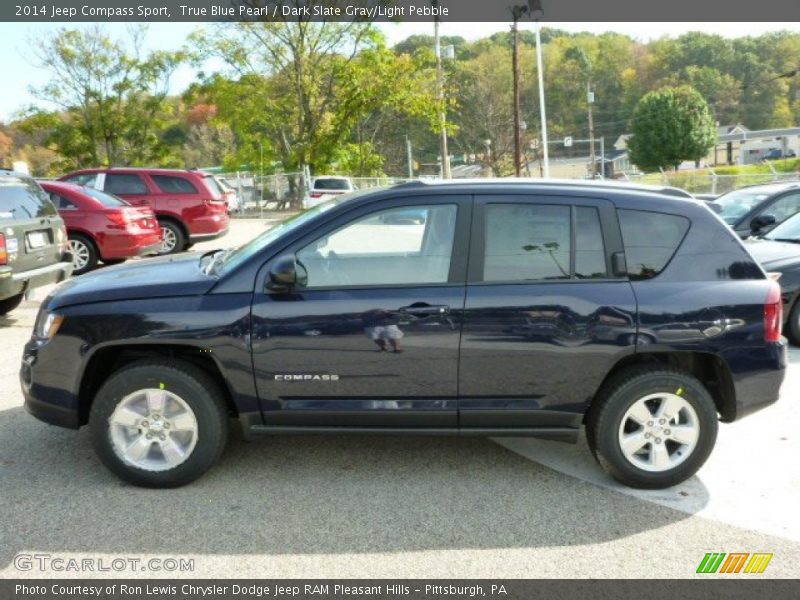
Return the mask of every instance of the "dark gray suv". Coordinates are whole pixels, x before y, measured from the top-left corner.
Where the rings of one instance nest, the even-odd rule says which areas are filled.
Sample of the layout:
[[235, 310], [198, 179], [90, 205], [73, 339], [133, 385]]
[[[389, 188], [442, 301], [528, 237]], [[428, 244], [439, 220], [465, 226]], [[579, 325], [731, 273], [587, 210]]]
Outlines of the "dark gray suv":
[[67, 238], [64, 224], [48, 196], [34, 180], [27, 175], [0, 168], [0, 315], [4, 315], [18, 306], [28, 290], [66, 279], [72, 272], [71, 260], [67, 253]]

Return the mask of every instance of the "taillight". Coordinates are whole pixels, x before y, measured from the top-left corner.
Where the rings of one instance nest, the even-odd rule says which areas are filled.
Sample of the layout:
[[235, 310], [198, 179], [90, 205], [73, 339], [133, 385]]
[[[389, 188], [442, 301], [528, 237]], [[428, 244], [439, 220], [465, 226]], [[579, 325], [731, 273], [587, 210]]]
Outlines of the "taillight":
[[783, 308], [780, 285], [774, 280], [769, 281], [770, 286], [764, 306], [764, 334], [766, 342], [779, 342], [781, 339], [781, 333], [783, 318]]
[[319, 192], [311, 192], [310, 195], [311, 198], [317, 199], [321, 197], [322, 197], [323, 194]]
[[125, 227], [130, 223], [130, 218], [127, 212], [121, 211], [110, 211], [105, 213], [106, 217], [115, 225]]
[[0, 265], [7, 265], [8, 260], [8, 256], [6, 244], [5, 235], [0, 233]]

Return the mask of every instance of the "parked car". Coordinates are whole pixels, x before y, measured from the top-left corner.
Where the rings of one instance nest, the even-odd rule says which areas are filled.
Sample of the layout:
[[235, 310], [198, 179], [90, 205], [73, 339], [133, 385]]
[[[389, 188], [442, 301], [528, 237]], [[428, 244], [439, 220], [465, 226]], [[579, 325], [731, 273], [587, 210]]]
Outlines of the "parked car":
[[[628, 485], [653, 489], [677, 484], [698, 471], [715, 445], [718, 421], [735, 421], [776, 401], [786, 368], [786, 343], [781, 334], [781, 293], [728, 227], [699, 202], [626, 186], [490, 180], [482, 182], [413, 183], [335, 199], [293, 217], [237, 249], [146, 261], [91, 273], [65, 283], [43, 302], [32, 337], [24, 349], [21, 379], [27, 410], [45, 422], [72, 428], [88, 425], [98, 457], [118, 476], [139, 486], [166, 487], [187, 484], [209, 469], [224, 449], [230, 416], [237, 417], [246, 438], [279, 433], [377, 433], [535, 436], [575, 442], [584, 423], [592, 452], [612, 476]], [[424, 210], [424, 224], [380, 217]]]
[[66, 230], [63, 222], [47, 195], [33, 179], [24, 174], [0, 168], [0, 317], [15, 309], [23, 300], [25, 293], [35, 288], [62, 281], [70, 275], [72, 270], [71, 259], [68, 252]]
[[230, 225], [222, 190], [213, 176], [200, 171], [138, 168], [112, 168], [108, 169], [86, 169], [63, 175], [59, 180], [95, 188], [123, 198], [134, 206], [149, 206], [156, 214], [162, 232], [162, 245], [159, 254], [171, 254], [189, 249], [196, 242], [216, 239], [226, 234]]
[[797, 155], [793, 150], [789, 149], [784, 153], [782, 149], [778, 148], [772, 148], [763, 156], [763, 160], [776, 160], [788, 158], [793, 158]]
[[354, 191], [354, 187], [351, 179], [347, 177], [333, 176], [321, 176], [313, 179], [310, 189], [303, 200], [303, 208], [308, 209], [340, 195], [349, 193]]
[[237, 191], [235, 188], [222, 179], [214, 177], [214, 178], [222, 191], [227, 207], [229, 213], [239, 211], [242, 206], [241, 200]]
[[718, 197], [714, 202], [721, 207], [720, 215], [735, 231], [742, 238], [746, 238], [752, 235], [762, 235], [778, 224], [800, 211], [800, 182], [795, 181], [786, 183], [775, 183], [750, 186], [729, 192]]
[[779, 281], [782, 291], [784, 314], [783, 332], [793, 344], [800, 345], [800, 212], [786, 220], [763, 236], [756, 238], [750, 238], [745, 243], [752, 256], [769, 272], [780, 273]]
[[161, 231], [152, 209], [148, 206], [135, 207], [120, 198], [92, 188], [64, 182], [42, 181], [41, 186], [49, 195], [66, 225], [73, 265], [73, 275], [79, 275], [96, 268], [98, 261], [108, 264], [116, 264], [132, 257], [158, 253], [161, 249]]

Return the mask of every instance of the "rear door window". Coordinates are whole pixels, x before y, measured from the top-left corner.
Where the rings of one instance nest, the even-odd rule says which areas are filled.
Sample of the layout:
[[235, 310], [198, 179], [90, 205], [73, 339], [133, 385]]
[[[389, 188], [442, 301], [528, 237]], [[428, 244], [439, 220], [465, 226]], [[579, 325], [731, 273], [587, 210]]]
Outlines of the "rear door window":
[[690, 226], [690, 221], [682, 216], [644, 211], [619, 209], [618, 213], [624, 246], [629, 277], [634, 280], [648, 279], [657, 276], [666, 266], [681, 244]]
[[89, 186], [95, 186], [97, 182], [98, 177], [98, 173], [83, 173], [65, 179], [64, 181], [80, 185]]
[[17, 177], [1, 177], [0, 182], [0, 220], [26, 220], [39, 217], [56, 215], [57, 211], [46, 192], [34, 181]]
[[139, 175], [133, 174], [110, 174], [106, 175], [104, 191], [112, 194], [129, 195], [143, 195], [148, 193], [148, 189], [145, 183]]
[[158, 175], [151, 175], [151, 177], [162, 192], [169, 194], [196, 194], [199, 192], [192, 182], [185, 178], [176, 176]]

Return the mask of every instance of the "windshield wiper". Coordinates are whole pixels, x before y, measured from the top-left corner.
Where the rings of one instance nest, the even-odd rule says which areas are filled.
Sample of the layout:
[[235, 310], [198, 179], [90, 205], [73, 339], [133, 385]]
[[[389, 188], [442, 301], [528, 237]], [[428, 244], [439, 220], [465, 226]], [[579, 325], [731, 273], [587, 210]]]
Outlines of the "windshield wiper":
[[782, 242], [798, 244], [800, 244], [800, 239], [796, 238], [764, 238], [771, 241]]

